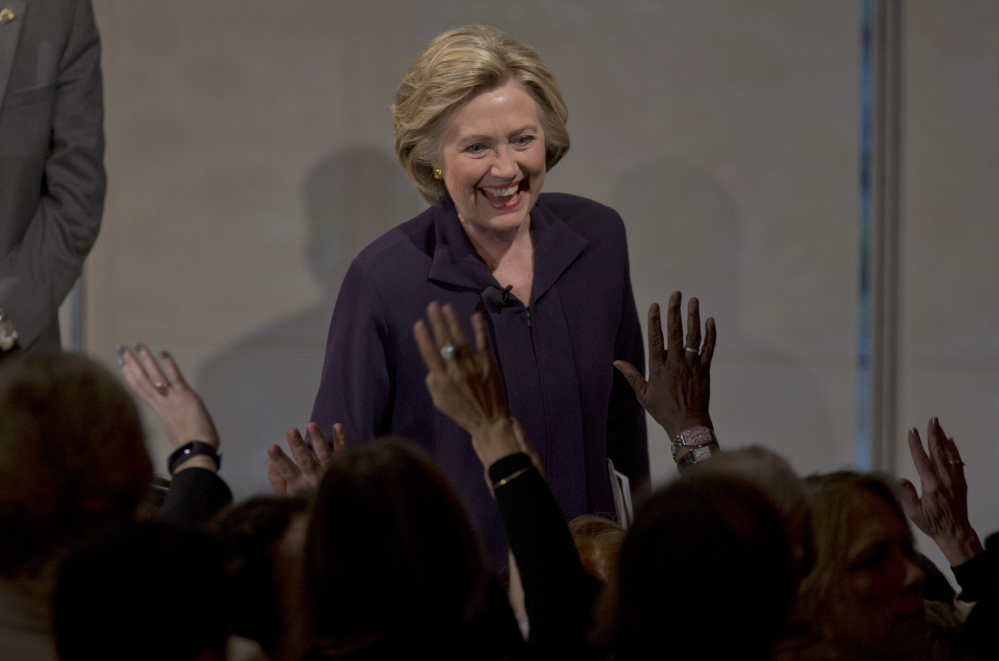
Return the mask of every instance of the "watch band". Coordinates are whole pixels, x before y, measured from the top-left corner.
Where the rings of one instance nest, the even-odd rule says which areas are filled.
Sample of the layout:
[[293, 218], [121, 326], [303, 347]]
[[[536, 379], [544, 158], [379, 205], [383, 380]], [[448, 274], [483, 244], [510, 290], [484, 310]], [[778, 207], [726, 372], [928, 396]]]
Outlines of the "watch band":
[[215, 461], [217, 471], [221, 466], [221, 456], [217, 451], [215, 447], [207, 443], [195, 440], [183, 445], [171, 454], [168, 459], [168, 470], [170, 475], [173, 475], [177, 466], [181, 463], [194, 456], [201, 455], [205, 455], [210, 457]]
[[19, 336], [17, 331], [11, 321], [5, 315], [4, 310], [0, 307], [0, 352], [6, 352], [12, 350], [16, 346]]
[[713, 455], [712, 446], [717, 447], [717, 443], [712, 443], [707, 445], [694, 447], [676, 462], [678, 470], [681, 475], [693, 465], [710, 459]]
[[676, 456], [680, 447], [699, 447], [713, 443], [717, 443], [717, 438], [711, 428], [703, 426], [696, 426], [685, 429], [671, 440], [671, 450], [674, 461], [676, 461]]

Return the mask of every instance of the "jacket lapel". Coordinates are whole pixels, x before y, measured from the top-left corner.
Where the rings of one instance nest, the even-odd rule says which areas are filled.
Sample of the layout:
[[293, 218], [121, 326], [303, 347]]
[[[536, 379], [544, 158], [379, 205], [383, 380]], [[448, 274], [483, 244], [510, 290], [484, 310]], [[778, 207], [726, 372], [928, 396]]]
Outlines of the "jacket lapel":
[[571, 264], [583, 253], [589, 242], [547, 209], [539, 201], [531, 212], [535, 243], [534, 270], [531, 298], [532, 305], [548, 291]]
[[497, 284], [485, 263], [479, 258], [461, 225], [453, 206], [445, 202], [445, 206], [435, 207], [435, 231], [436, 243], [434, 250], [432, 263], [428, 278], [444, 284], [473, 289], [482, 290], [491, 285]]
[[0, 11], [8, 9], [16, 16], [9, 22], [0, 25], [0, 109], [2, 109], [7, 88], [11, 75], [20, 35], [21, 29], [26, 11], [26, 0], [0, 0]]

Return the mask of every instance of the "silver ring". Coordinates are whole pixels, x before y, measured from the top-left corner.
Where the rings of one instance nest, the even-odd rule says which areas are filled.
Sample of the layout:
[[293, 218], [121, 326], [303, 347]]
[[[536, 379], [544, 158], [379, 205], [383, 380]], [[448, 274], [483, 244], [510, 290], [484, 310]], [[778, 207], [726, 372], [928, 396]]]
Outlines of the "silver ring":
[[444, 360], [451, 360], [455, 359], [458, 353], [458, 348], [455, 343], [451, 343], [446, 345], [440, 349], [440, 354]]
[[699, 354], [699, 350], [697, 349], [689, 348], [685, 348], [685, 352], [689, 352], [697, 354]]

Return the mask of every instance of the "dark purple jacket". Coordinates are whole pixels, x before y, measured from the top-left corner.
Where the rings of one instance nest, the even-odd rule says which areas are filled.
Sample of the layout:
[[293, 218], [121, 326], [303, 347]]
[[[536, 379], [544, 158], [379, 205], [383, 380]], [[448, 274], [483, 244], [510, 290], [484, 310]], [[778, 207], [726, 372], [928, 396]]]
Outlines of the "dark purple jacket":
[[494, 566], [505, 562], [506, 546], [498, 508], [490, 495], [468, 434], [435, 409], [425, 385], [426, 372], [413, 336], [413, 323], [424, 317], [429, 302], [452, 303], [470, 335], [470, 317], [476, 310], [485, 314], [490, 330], [492, 346], [506, 383], [511, 414], [521, 422], [543, 463], [550, 489], [568, 519], [588, 512], [615, 516], [605, 458], [612, 458], [617, 469], [629, 476], [633, 485], [648, 483], [649, 474], [645, 414], [626, 381], [614, 368], [611, 361], [622, 358], [643, 370], [644, 348], [630, 281], [625, 228], [616, 211], [592, 201], [566, 194], [542, 194], [531, 213], [536, 265], [529, 308], [511, 296], [507, 307], [497, 307], [482, 298], [483, 289], [500, 285], [475, 252], [450, 204], [432, 208], [378, 238], [358, 255], [345, 276], [332, 317], [323, 372], [312, 418], [326, 434], [335, 422], [342, 423], [351, 442], [392, 434], [415, 441], [429, 450], [452, 481], [483, 538]]

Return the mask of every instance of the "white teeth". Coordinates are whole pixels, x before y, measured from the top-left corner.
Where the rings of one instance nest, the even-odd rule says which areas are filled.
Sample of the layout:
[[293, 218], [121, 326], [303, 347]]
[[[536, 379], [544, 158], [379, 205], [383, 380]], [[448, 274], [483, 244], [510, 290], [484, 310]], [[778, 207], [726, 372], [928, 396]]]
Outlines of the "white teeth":
[[509, 196], [515, 194], [519, 187], [519, 183], [501, 189], [497, 188], [483, 187], [486, 192], [494, 196], [501, 197]]

